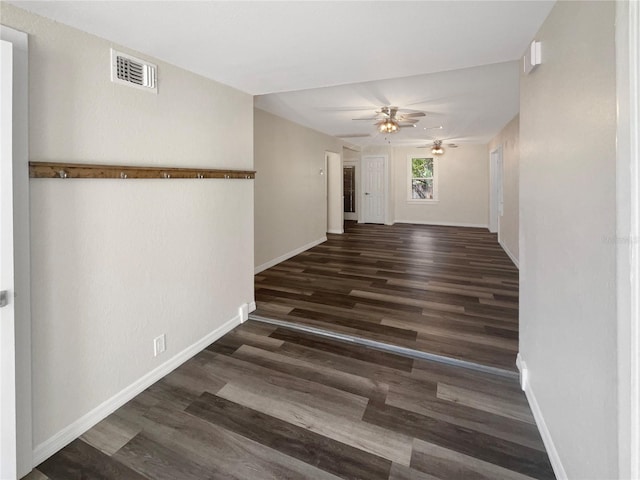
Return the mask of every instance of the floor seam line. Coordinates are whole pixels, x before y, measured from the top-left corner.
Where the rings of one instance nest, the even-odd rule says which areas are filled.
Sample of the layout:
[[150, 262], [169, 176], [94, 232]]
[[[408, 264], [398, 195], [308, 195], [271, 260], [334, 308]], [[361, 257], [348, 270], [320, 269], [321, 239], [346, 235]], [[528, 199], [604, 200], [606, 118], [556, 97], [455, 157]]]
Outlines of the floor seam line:
[[468, 369], [514, 379], [520, 378], [518, 372], [508, 370], [446, 356], [419, 351], [411, 348], [398, 346], [387, 343], [347, 334], [340, 333], [287, 321], [275, 319], [258, 315], [250, 314], [248, 319], [260, 322], [275, 325], [286, 328], [349, 343], [367, 347], [378, 350], [399, 355], [410, 358], [430, 361]]

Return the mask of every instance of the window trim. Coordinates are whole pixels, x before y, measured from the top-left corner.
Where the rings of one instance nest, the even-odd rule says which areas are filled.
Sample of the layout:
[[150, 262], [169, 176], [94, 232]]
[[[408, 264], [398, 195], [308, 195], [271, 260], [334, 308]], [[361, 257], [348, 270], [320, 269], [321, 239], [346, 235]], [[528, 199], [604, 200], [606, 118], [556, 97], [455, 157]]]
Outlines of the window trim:
[[[406, 203], [411, 204], [419, 204], [423, 205], [428, 204], [437, 204], [439, 201], [438, 176], [438, 156], [418, 155], [412, 154], [407, 156], [407, 160], [406, 164], [407, 170], [407, 184], [406, 182], [407, 194]], [[418, 199], [412, 198], [412, 163], [413, 159], [421, 159], [423, 158], [433, 160], [433, 199]]]

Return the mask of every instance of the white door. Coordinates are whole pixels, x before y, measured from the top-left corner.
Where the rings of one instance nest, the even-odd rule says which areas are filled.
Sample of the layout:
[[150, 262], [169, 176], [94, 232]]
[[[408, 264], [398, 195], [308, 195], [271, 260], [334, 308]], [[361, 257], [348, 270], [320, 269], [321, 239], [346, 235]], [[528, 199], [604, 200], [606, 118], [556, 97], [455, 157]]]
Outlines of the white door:
[[385, 223], [385, 189], [386, 182], [385, 167], [385, 157], [364, 157], [362, 161], [362, 206], [363, 214], [362, 221], [365, 223], [376, 223], [381, 224]]
[[14, 285], [13, 242], [13, 157], [12, 138], [13, 50], [12, 43], [0, 40], [0, 176], [0, 289], [2, 296], [0, 311], [0, 479], [17, 479], [17, 436], [16, 413], [16, 363], [15, 324], [13, 295]]

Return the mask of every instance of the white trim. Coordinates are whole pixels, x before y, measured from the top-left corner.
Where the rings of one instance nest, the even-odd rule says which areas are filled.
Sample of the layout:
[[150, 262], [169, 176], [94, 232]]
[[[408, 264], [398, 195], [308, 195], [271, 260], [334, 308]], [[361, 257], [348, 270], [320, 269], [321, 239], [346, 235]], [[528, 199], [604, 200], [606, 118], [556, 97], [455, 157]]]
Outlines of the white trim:
[[249, 303], [249, 313], [251, 313], [257, 309], [257, 306], [255, 301], [253, 301]]
[[395, 223], [413, 224], [420, 225], [446, 226], [464, 227], [473, 228], [483, 228], [488, 229], [488, 225], [484, 224], [478, 224], [459, 222], [447, 222], [431, 221], [409, 220], [396, 220]]
[[521, 375], [521, 385], [527, 399], [534, 418], [542, 439], [555, 475], [558, 480], [568, 480], [568, 477], [550, 433], [530, 383], [529, 378], [529, 372], [526, 363], [518, 352], [516, 363]]
[[439, 200], [423, 199], [424, 200], [415, 199], [411, 199], [409, 200], [405, 200], [406, 203], [412, 205], [410, 204], [421, 205], [435, 205], [439, 204]]
[[512, 261], [519, 270], [519, 262], [517, 258], [515, 256], [508, 248], [499, 238], [498, 241], [499, 244]]
[[324, 236], [319, 239], [309, 243], [303, 246], [293, 250], [263, 264], [258, 266], [254, 270], [254, 274], [257, 274], [282, 262], [301, 253], [322, 243], [326, 241], [328, 237]]
[[516, 365], [519, 371], [520, 379], [520, 385], [522, 390], [524, 391], [526, 386], [528, 383], [528, 370], [519, 352], [518, 353], [516, 359]]
[[334, 234], [342, 234], [344, 233], [344, 229], [340, 229], [338, 230], [328, 230], [327, 233]]
[[44, 461], [91, 428], [137, 395], [198, 353], [213, 342], [217, 340], [241, 323], [241, 316], [237, 315], [196, 342], [175, 355], [170, 359], [142, 377], [80, 418], [34, 448], [33, 453], [33, 467]]
[[15, 291], [20, 292], [14, 300], [15, 316], [16, 353], [17, 471], [19, 478], [30, 472], [32, 463], [32, 399], [31, 376], [31, 325], [30, 262], [29, 183], [29, 171], [28, 74], [28, 47], [29, 41], [27, 33], [1, 25], [0, 30], [1, 39], [13, 43], [13, 180], [14, 238], [14, 273]]
[[640, 86], [640, 5], [636, 2], [616, 2], [616, 88], [617, 102], [616, 161], [616, 225], [617, 289], [618, 393], [618, 456], [619, 478], [640, 479], [640, 218]]

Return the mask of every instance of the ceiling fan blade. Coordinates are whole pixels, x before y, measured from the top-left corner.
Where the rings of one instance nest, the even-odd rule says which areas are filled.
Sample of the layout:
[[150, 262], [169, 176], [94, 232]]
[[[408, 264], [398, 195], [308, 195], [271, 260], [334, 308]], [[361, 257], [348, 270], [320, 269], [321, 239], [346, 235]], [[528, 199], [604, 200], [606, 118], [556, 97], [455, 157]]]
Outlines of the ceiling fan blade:
[[354, 111], [352, 112], [363, 111], [371, 111], [376, 109], [375, 105], [371, 106], [356, 106], [334, 107], [316, 107], [316, 110], [330, 112], [347, 112]]
[[368, 117], [364, 118], [353, 118], [352, 120], [356, 121], [367, 120], [377, 120], [380, 118], [378, 117]]
[[372, 136], [370, 134], [360, 133], [352, 133], [354, 134], [349, 134], [335, 135], [339, 138], [361, 138], [368, 137]]
[[406, 117], [423, 117], [427, 115], [423, 112], [413, 112], [411, 113], [402, 113], [401, 116]]

